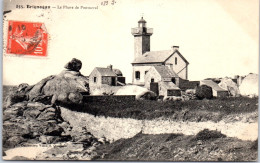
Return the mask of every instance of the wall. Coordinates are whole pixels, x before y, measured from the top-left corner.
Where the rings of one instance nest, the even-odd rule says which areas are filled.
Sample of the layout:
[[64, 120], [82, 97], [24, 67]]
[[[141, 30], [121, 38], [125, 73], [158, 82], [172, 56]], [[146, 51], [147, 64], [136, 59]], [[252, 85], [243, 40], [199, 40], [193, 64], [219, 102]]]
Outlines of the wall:
[[[132, 83], [138, 85], [144, 85], [145, 83], [144, 76], [145, 78], [145, 71], [148, 71], [149, 70], [151, 66], [144, 66], [134, 65], [133, 68], [133, 76]], [[135, 71], [140, 71], [140, 78], [138, 81], [135, 77]]]
[[[102, 78], [102, 84], [108, 84], [108, 85], [112, 85], [112, 77], [109, 76], [102, 76], [101, 78]], [[116, 81], [118, 81], [115, 79]], [[115, 77], [115, 78], [117, 78]]]
[[61, 115], [63, 119], [71, 124], [71, 126], [77, 128], [84, 127], [96, 137], [98, 138], [105, 137], [110, 141], [114, 141], [123, 138], [130, 138], [141, 132], [145, 134], [152, 134], [175, 133], [182, 133], [186, 135], [195, 135], [200, 131], [206, 128], [213, 130], [217, 130], [226, 135], [230, 137], [236, 137], [243, 140], [256, 140], [258, 136], [258, 123], [256, 122], [251, 123], [235, 122], [229, 122], [221, 121], [217, 123], [210, 121], [203, 122], [175, 121], [171, 118], [168, 119], [164, 118], [160, 118], [152, 120], [137, 120], [129, 118], [116, 118], [100, 116], [95, 116], [90, 114], [79, 112], [72, 111], [65, 108], [61, 108]]
[[150, 67], [150, 68], [145, 76], [145, 85], [144, 85], [149, 91], [150, 89], [150, 85], [152, 77], [154, 80], [154, 82], [158, 82], [161, 81], [161, 77], [155, 69], [154, 67]]
[[134, 52], [135, 58], [142, 56], [143, 53], [147, 51], [150, 51], [150, 36], [135, 36], [134, 39]]
[[196, 86], [200, 84], [200, 81], [194, 81], [184, 80], [180, 78], [179, 81], [180, 79], [179, 83], [179, 87], [181, 90], [194, 89], [195, 89]]
[[[187, 65], [185, 61], [184, 63], [184, 61], [179, 55], [176, 51], [166, 62], [166, 66], [167, 64], [170, 68], [170, 65], [168, 64], [172, 64], [174, 72], [176, 72], [180, 78], [181, 77], [183, 79], [187, 79], [187, 68], [185, 68]], [[177, 65], [175, 65], [175, 56], [177, 59]]]
[[167, 89], [163, 86], [162, 85], [163, 82], [159, 82], [159, 96], [167, 96]]
[[[96, 68], [91, 72], [91, 74], [89, 76], [89, 83], [90, 91], [93, 89], [97, 88], [95, 87], [100, 87], [102, 84], [101, 76], [99, 72], [98, 72]], [[96, 83], [94, 83], [94, 77], [96, 77]]]

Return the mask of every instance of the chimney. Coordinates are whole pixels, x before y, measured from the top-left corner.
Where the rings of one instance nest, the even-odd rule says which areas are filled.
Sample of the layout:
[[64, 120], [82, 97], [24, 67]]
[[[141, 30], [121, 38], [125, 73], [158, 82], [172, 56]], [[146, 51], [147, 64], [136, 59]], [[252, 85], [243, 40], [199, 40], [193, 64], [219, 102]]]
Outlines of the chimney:
[[111, 64], [106, 67], [109, 68], [111, 71], [113, 67]]
[[171, 48], [174, 53], [175, 50], [179, 50], [179, 46], [172, 46]]

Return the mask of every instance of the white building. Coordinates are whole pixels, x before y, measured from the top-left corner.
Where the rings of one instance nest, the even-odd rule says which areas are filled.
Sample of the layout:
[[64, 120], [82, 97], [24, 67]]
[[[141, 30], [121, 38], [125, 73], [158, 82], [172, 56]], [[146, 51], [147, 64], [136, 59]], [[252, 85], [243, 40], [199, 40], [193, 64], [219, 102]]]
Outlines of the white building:
[[189, 63], [182, 55], [179, 51], [179, 46], [172, 46], [171, 50], [155, 51], [150, 51], [150, 37], [153, 33], [153, 29], [149, 28], [146, 27], [146, 21], [142, 18], [138, 22], [138, 27], [134, 28], [132, 28], [132, 33], [134, 37], [134, 52], [135, 57], [133, 62], [132, 63], [133, 68], [132, 79], [132, 83], [138, 85], [144, 85], [145, 83], [145, 75], [151, 67], [152, 66], [167, 66], [172, 70], [181, 78], [187, 80], [188, 78], [188, 67]]

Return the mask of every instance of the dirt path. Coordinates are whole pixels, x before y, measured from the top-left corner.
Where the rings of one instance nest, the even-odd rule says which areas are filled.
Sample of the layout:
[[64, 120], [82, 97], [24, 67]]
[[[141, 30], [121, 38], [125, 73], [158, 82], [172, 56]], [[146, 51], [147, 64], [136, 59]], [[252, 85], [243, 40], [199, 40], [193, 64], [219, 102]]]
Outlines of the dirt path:
[[61, 108], [61, 113], [64, 120], [69, 122], [72, 126], [79, 127], [86, 127], [94, 136], [99, 137], [103, 137], [103, 136], [112, 141], [117, 140], [121, 138], [130, 138], [132, 137], [141, 131], [144, 133], [149, 134], [177, 133], [182, 133], [186, 135], [195, 135], [200, 131], [206, 128], [213, 130], [217, 130], [221, 132], [229, 137], [234, 137], [238, 138], [242, 140], [256, 140], [258, 137], [258, 123], [256, 122], [251, 123], [247, 122], [234, 122], [226, 123], [222, 121], [216, 123], [211, 121], [205, 122], [177, 122], [170, 120], [161, 119], [149, 120], [138, 120], [127, 118], [115, 118], [100, 116], [95, 117], [92, 115], [85, 113], [81, 113], [72, 111], [65, 108]]

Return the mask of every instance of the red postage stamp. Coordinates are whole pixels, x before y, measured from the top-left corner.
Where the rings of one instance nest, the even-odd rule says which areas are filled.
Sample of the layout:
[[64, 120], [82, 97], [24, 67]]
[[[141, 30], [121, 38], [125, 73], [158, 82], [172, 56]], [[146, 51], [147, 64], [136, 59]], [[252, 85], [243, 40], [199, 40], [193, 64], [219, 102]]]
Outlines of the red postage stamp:
[[43, 56], [47, 56], [47, 50], [48, 34], [44, 25], [44, 23], [33, 22], [13, 21], [9, 21], [8, 28], [7, 49], [7, 53], [11, 54], [26, 55]]

